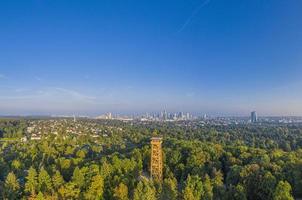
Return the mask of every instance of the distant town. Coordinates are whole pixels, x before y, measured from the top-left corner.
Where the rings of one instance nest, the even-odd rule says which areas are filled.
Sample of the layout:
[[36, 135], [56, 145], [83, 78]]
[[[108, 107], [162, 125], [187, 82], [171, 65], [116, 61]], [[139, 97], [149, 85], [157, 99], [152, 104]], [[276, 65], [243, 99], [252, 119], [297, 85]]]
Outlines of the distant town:
[[108, 131], [112, 129], [118, 129], [115, 131], [123, 131], [121, 127], [117, 128], [115, 127], [107, 126], [108, 130], [104, 129], [98, 125], [97, 121], [115, 121], [128, 122], [133, 125], [145, 125], [155, 123], [167, 123], [172, 122], [178, 126], [185, 127], [196, 128], [206, 126], [221, 126], [244, 125], [264, 125], [297, 124], [302, 124], [302, 117], [258, 117], [256, 111], [251, 112], [250, 117], [211, 117], [205, 114], [202, 116], [193, 116], [193, 114], [180, 112], [178, 113], [170, 113], [163, 111], [156, 114], [151, 114], [147, 113], [143, 115], [132, 116], [114, 115], [109, 113], [93, 118], [86, 117], [68, 116], [37, 117], [29, 117], [35, 119], [30, 121], [26, 131], [28, 135], [21, 139], [22, 141], [33, 140], [40, 140], [42, 137], [42, 133], [50, 133], [57, 135], [63, 128], [66, 133], [78, 136], [85, 136], [86, 132], [90, 133], [92, 138], [108, 137]]
[[129, 115], [117, 114], [110, 112], [94, 117], [85, 116], [69, 115], [54, 115], [50, 117], [57, 118], [72, 118], [75, 120], [79, 118], [98, 119], [107, 120], [134, 121], [166, 122], [189, 121], [202, 121], [209, 124], [225, 125], [234, 124], [245, 124], [252, 123], [256, 124], [267, 123], [282, 123], [286, 124], [297, 123], [302, 123], [302, 116], [258, 116], [257, 111], [252, 111], [249, 116], [233, 116], [212, 116], [205, 113], [201, 115], [195, 115], [189, 112], [169, 112], [165, 111], [151, 113], [147, 112], [143, 114], [133, 114]]
[[75, 122], [80, 119], [105, 120], [132, 121], [137, 122], [176, 122], [197, 121], [201, 123], [213, 125], [221, 125], [244, 124], [261, 124], [265, 123], [288, 124], [302, 123], [302, 116], [258, 116], [257, 111], [252, 111], [249, 116], [212, 116], [207, 114], [197, 115], [187, 112], [167, 112], [166, 110], [156, 113], [150, 113], [125, 115], [126, 114], [114, 114], [110, 112], [94, 117], [90, 116], [76, 115], [45, 115], [41, 116], [35, 115], [9, 116], [0, 116], [0, 118], [21, 118], [44, 119], [70, 119]]

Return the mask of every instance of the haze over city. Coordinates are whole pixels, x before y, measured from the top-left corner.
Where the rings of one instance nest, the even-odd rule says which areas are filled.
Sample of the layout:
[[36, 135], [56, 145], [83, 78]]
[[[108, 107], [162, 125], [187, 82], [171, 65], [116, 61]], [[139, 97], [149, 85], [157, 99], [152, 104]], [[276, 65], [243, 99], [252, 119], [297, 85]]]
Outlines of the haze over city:
[[126, 1], [122, 0], [86, 1], [37, 0], [21, 1], [0, 1], [0, 115], [25, 115], [64, 114], [95, 115], [107, 112], [120, 113], [155, 112], [159, 111], [205, 113], [216, 115], [249, 116], [251, 111], [256, 110], [259, 115], [302, 115], [302, 95], [301, 90], [302, 56], [302, 2], [297, 0], [289, 1], [262, 0], [246, 1], [233, 0], [229, 1], [206, 0]]

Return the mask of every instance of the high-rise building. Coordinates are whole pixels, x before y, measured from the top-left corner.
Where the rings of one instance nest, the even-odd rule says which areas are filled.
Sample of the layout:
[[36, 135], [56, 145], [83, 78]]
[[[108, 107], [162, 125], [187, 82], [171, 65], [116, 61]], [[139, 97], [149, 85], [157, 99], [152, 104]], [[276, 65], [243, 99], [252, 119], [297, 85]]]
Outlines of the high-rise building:
[[167, 112], [165, 111], [167, 110], [164, 110], [163, 115], [163, 120], [167, 120], [168, 116]]
[[163, 167], [162, 148], [162, 138], [160, 137], [155, 137], [151, 138], [151, 178], [158, 181], [162, 181], [163, 175]]
[[162, 120], [164, 117], [164, 112], [162, 110], [159, 116], [160, 119]]
[[258, 120], [256, 111], [252, 111], [254, 112], [251, 112], [251, 121], [252, 123], [256, 123]]
[[186, 113], [186, 120], [190, 120], [190, 113]]
[[183, 120], [183, 112], [179, 112], [178, 117], [179, 120]]
[[177, 120], [177, 113], [174, 113], [173, 116], [173, 120]]

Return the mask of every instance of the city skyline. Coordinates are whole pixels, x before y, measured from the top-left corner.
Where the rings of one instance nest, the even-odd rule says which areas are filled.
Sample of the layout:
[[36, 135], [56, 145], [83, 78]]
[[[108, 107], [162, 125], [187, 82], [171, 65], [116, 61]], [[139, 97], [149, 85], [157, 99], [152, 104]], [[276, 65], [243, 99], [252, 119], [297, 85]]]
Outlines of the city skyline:
[[162, 110], [174, 112], [206, 113], [210, 115], [235, 116], [249, 116], [252, 110], [256, 110], [259, 116], [302, 116], [302, 81], [301, 77], [302, 33], [302, 2], [296, 0], [288, 2], [270, 0], [266, 1], [244, 1], [234, 0], [226, 2], [210, 0], [200, 1], [195, 0], [189, 1], [134, 1], [130, 3], [122, 0], [114, 1], [41, 1], [33, 0], [24, 2], [14, 0], [0, 2], [0, 115], [48, 115], [73, 114], [95, 116], [104, 113], [132, 113], [155, 112]]

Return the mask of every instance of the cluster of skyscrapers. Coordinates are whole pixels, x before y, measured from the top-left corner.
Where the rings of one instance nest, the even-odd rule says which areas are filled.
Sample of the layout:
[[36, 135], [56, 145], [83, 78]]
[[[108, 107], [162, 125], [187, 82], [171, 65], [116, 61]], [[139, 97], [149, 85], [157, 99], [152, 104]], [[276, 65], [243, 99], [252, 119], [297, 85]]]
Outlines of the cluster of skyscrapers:
[[[176, 112], [170, 113], [165, 110], [158, 113], [146, 113], [142, 115], [140, 114], [127, 116], [125, 115], [114, 115], [113, 117], [113, 114], [109, 112], [109, 113], [96, 117], [98, 119], [107, 119], [112, 120], [110, 119], [128, 120], [132, 120], [151, 121], [181, 121], [197, 119], [198, 118], [194, 118], [192, 114], [188, 112], [187, 113], [181, 112]], [[252, 111], [250, 116], [250, 120], [248, 120], [252, 123], [257, 123], [258, 121], [257, 111]], [[207, 115], [205, 114], [201, 119], [205, 120], [209, 119]], [[209, 118], [213, 120], [216, 118]], [[224, 118], [224, 120], [228, 119], [230, 118]], [[221, 118], [218, 119], [221, 120]]]
[[146, 113], [145, 117], [144, 115], [143, 117], [149, 120], [159, 120], [163, 121], [172, 120], [189, 120], [193, 119], [193, 118], [192, 114], [188, 113], [179, 112], [177, 113], [169, 113], [165, 110], [159, 113], [154, 113], [152, 114]]
[[151, 113], [153, 114], [148, 113], [141, 115], [141, 114], [126, 116], [128, 115], [114, 115], [111, 113], [110, 112], [96, 117], [98, 119], [106, 119], [113, 120], [111, 119], [128, 120], [133, 120], [152, 121], [173, 121], [190, 120], [194, 119], [192, 114], [188, 113], [179, 112], [177, 113], [169, 113], [166, 111], [161, 111], [163, 112], [155, 113]]

